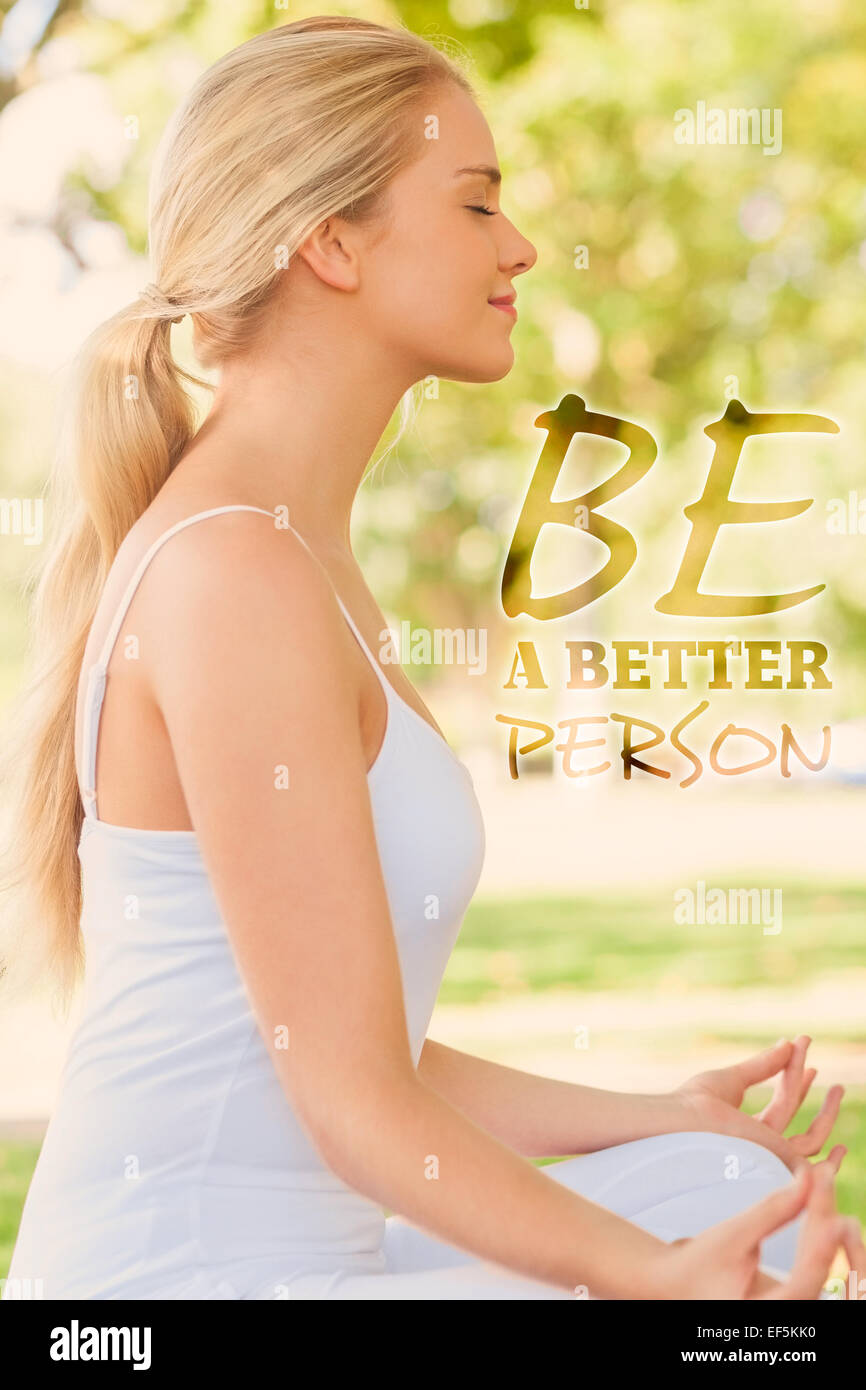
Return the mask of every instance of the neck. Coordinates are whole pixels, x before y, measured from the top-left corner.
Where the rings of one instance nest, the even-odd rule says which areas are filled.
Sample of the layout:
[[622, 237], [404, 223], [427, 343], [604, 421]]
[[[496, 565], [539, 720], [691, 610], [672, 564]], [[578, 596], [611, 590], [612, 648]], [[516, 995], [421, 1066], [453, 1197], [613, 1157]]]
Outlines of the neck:
[[[237, 499], [270, 510], [286, 505], [289, 522], [315, 549], [350, 552], [350, 520], [355, 497], [376, 446], [401, 399], [418, 376], [372, 349], [362, 336], [345, 332], [338, 338], [331, 334], [326, 344], [283, 332], [278, 346], [271, 340], [252, 353], [235, 357], [223, 367], [211, 411], [177, 469], [192, 477], [200, 466], [210, 485], [230, 490]], [[207, 442], [209, 447], [198, 454], [199, 446]]]

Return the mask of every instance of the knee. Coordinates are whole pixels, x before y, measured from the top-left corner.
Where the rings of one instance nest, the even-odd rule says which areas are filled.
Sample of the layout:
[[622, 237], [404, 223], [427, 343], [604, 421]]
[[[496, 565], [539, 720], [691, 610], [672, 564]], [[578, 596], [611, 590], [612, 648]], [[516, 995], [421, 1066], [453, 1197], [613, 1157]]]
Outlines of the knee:
[[767, 1147], [754, 1141], [746, 1139], [742, 1142], [755, 1165], [770, 1173], [778, 1176], [780, 1183], [790, 1182], [793, 1178], [793, 1174], [781, 1157]]
[[735, 1136], [705, 1133], [700, 1133], [695, 1137], [704, 1142], [710, 1141], [717, 1148], [731, 1176], [748, 1173], [753, 1173], [776, 1179], [776, 1186], [783, 1186], [793, 1181], [793, 1174], [781, 1158], [770, 1149], [753, 1140]]

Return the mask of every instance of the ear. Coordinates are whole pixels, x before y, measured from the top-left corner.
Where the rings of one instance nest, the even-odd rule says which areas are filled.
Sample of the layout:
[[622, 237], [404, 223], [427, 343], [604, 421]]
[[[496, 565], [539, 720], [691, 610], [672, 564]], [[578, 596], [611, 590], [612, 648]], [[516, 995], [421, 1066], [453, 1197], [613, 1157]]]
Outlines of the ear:
[[358, 287], [360, 276], [360, 267], [357, 249], [353, 242], [351, 225], [342, 218], [332, 217], [320, 223], [298, 248], [296, 254], [304, 260], [316, 276], [325, 283], [340, 290], [351, 291]]

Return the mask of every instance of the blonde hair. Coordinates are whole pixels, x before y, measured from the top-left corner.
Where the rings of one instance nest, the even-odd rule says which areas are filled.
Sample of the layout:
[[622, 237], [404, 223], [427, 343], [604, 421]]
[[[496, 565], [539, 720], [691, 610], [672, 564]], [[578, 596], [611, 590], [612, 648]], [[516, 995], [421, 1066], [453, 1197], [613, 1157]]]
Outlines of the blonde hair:
[[386, 27], [350, 17], [313, 17], [271, 29], [234, 48], [204, 73], [168, 124], [157, 153], [150, 187], [149, 242], [155, 283], [89, 335], [76, 361], [57, 458], [48, 486], [49, 516], [58, 520], [44, 560], [24, 584], [31, 604], [31, 677], [10, 711], [1, 768], [6, 828], [2, 981], [7, 996], [44, 981], [53, 983], [55, 1001], [67, 1007], [83, 966], [80, 865], [77, 850], [83, 815], [74, 759], [74, 702], [87, 638], [107, 575], [124, 537], [155, 497], [196, 431], [195, 406], [183, 383], [210, 386], [176, 365], [170, 348], [170, 323], [191, 314], [194, 352], [204, 367], [217, 366], [254, 337], [284, 265], [316, 224], [332, 214], [355, 220], [376, 216], [391, 177], [424, 151], [424, 101], [444, 81], [475, 95], [464, 71], [444, 50], [401, 27]]

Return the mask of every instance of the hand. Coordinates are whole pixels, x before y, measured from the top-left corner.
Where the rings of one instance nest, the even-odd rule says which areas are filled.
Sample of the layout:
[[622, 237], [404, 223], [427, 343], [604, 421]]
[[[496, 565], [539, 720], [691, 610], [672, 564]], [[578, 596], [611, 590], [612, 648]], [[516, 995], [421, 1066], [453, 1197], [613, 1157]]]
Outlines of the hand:
[[[779, 1300], [818, 1300], [839, 1249], [843, 1248], [851, 1270], [866, 1271], [866, 1250], [858, 1221], [838, 1214], [835, 1199], [835, 1168], [826, 1160], [814, 1165], [803, 1162], [792, 1182], [747, 1209], [692, 1238], [675, 1241], [666, 1246], [652, 1272], [653, 1297], [666, 1299]], [[783, 1282], [773, 1279], [759, 1268], [761, 1241], [798, 1216], [805, 1209], [792, 1272]]]
[[[751, 1140], [773, 1151], [793, 1173], [811, 1157], [820, 1152], [836, 1121], [845, 1087], [838, 1084], [830, 1087], [818, 1114], [805, 1132], [786, 1139], [782, 1133], [802, 1105], [816, 1075], [816, 1068], [804, 1070], [805, 1056], [812, 1039], [804, 1035], [792, 1043], [783, 1039], [774, 1046], [730, 1067], [703, 1072], [691, 1078], [673, 1092], [674, 1098], [685, 1106], [690, 1120], [694, 1118], [700, 1128]], [[746, 1090], [772, 1076], [776, 1077], [772, 1100], [756, 1115], [751, 1117], [740, 1109]], [[826, 1160], [837, 1171], [848, 1149], [836, 1144]]]

